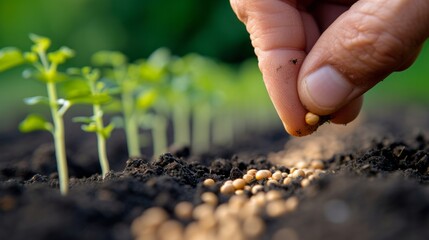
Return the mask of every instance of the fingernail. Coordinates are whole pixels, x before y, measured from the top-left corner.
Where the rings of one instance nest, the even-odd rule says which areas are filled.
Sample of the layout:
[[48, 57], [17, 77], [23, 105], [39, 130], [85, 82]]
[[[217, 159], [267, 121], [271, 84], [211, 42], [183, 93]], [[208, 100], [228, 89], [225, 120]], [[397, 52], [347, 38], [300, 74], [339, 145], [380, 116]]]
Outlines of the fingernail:
[[323, 110], [335, 110], [339, 107], [344, 105], [344, 102], [351, 93], [353, 89], [353, 86], [336, 70], [331, 66], [328, 65], [320, 68], [306, 77], [304, 79], [304, 92], [313, 105]]

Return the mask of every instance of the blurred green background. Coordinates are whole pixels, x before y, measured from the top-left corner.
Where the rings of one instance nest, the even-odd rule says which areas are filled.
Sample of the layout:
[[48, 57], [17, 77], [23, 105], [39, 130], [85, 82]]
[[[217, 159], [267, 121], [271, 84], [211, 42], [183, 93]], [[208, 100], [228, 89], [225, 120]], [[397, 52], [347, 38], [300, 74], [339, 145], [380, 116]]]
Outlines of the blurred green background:
[[[126, 54], [131, 60], [146, 57], [157, 48], [164, 46], [170, 48], [173, 54], [182, 56], [190, 52], [194, 52], [233, 64], [237, 64], [254, 56], [248, 36], [243, 25], [238, 21], [230, 8], [229, 1], [209, 0], [187, 0], [183, 1], [163, 0], [41, 0], [35, 1], [21, 0], [0, 0], [0, 48], [13, 45], [26, 51], [30, 46], [29, 33], [34, 33], [52, 38], [54, 49], [64, 45], [76, 50], [77, 54], [70, 64], [76, 66], [88, 65], [91, 54], [99, 50], [119, 50]], [[407, 103], [429, 104], [429, 44], [427, 43], [415, 64], [405, 72], [394, 74], [369, 92], [365, 106], [375, 108], [387, 103]], [[0, 75], [0, 113], [2, 117], [3, 129], [15, 127], [29, 108], [22, 103], [22, 98], [36, 95], [44, 91], [44, 86], [35, 81], [22, 80], [20, 73], [21, 69], [14, 70]]]

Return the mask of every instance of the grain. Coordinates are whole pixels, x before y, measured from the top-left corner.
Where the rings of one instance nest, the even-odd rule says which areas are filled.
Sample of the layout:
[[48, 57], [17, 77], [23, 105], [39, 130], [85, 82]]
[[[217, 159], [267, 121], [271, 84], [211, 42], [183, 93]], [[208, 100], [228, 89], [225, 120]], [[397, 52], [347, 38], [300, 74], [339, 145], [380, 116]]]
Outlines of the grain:
[[320, 120], [320, 117], [317, 115], [313, 113], [309, 112], [305, 115], [305, 121], [308, 125], [313, 126], [318, 124]]

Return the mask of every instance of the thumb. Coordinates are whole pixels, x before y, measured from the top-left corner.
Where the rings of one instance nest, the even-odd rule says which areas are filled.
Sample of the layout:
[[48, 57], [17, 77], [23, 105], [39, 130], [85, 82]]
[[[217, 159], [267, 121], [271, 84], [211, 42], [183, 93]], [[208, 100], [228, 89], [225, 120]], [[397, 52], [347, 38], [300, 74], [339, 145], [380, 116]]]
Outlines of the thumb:
[[305, 60], [300, 71], [298, 79], [298, 89], [300, 100], [307, 109], [319, 115], [330, 115], [342, 109], [365, 92], [394, 71], [402, 70], [404, 66], [413, 61], [423, 43], [429, 35], [429, 1], [395, 0], [360, 0], [335, 21], [321, 36]]

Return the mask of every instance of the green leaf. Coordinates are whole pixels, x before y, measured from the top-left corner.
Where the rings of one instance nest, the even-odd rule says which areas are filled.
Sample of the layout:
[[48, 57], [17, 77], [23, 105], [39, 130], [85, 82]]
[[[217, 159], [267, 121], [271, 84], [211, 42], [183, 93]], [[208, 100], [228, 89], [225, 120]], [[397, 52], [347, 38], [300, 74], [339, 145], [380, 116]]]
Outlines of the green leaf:
[[65, 62], [68, 59], [72, 58], [74, 56], [74, 52], [72, 49], [63, 46], [58, 50], [54, 52], [49, 53], [48, 56], [49, 61], [50, 61], [55, 64], [61, 64]]
[[99, 93], [101, 94], [91, 95], [81, 96], [67, 99], [74, 104], [100, 104], [98, 105], [106, 104], [112, 100], [111, 96], [110, 96], [106, 93]]
[[49, 105], [49, 99], [47, 97], [41, 96], [35, 96], [33, 97], [25, 98], [24, 101], [27, 105], [29, 105], [44, 104]]
[[126, 64], [127, 60], [126, 56], [120, 52], [116, 51], [99, 51], [92, 56], [92, 63], [98, 66], [109, 66], [118, 67]]
[[82, 125], [82, 127], [81, 127], [83, 131], [88, 132], [97, 132], [97, 130], [98, 130], [96, 125], [94, 124], [96, 123], [91, 123], [87, 124]]
[[30, 114], [32, 115], [29, 115], [21, 122], [19, 126], [19, 130], [26, 133], [29, 132], [41, 130], [52, 132], [53, 131], [53, 127], [51, 123], [46, 121], [44, 117], [34, 114]]
[[137, 100], [137, 104], [136, 104], [138, 108], [145, 110], [149, 108], [154, 105], [154, 104], [157, 99], [158, 95], [156, 91], [154, 90], [149, 90], [139, 95], [138, 99]]
[[1, 72], [19, 65], [25, 62], [25, 60], [21, 51], [17, 49], [12, 47], [8, 47], [0, 50], [0, 72]]
[[50, 47], [51, 43], [51, 41], [49, 38], [41, 36], [34, 34], [30, 34], [30, 38], [34, 43], [33, 47], [32, 48], [33, 51], [38, 53], [41, 52], [46, 52], [46, 50]]
[[73, 122], [80, 123], [89, 124], [94, 122], [94, 121], [93, 117], [75, 117], [71, 120], [73, 120]]
[[110, 123], [110, 124], [103, 128], [101, 132], [101, 133], [104, 137], [105, 138], [107, 139], [110, 138], [112, 130], [116, 127], [115, 126], [113, 123]]

